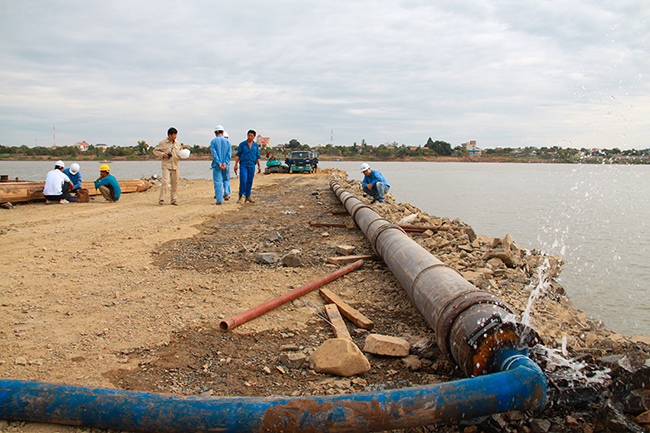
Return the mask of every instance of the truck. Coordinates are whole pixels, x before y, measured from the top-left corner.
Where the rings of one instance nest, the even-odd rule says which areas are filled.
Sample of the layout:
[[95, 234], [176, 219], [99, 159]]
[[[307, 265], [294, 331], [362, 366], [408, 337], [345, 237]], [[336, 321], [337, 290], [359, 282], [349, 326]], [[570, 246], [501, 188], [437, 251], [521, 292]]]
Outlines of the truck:
[[285, 163], [289, 168], [289, 172], [293, 173], [300, 172], [316, 172], [319, 159], [318, 151], [293, 151], [290, 156], [285, 159]]

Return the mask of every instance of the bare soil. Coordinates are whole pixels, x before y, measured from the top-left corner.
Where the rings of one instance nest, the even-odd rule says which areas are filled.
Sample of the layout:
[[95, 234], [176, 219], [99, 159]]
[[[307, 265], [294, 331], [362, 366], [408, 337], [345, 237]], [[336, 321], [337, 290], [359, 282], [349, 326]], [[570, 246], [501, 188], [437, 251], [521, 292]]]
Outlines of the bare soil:
[[[309, 354], [334, 335], [321, 310], [324, 304], [317, 290], [227, 332], [220, 331], [218, 322], [338, 269], [325, 260], [335, 255], [337, 245], [355, 245], [355, 254], [372, 254], [370, 244], [358, 229], [342, 227], [312, 227], [309, 222], [350, 223], [350, 216], [334, 214], [344, 209], [329, 188], [330, 175], [322, 172], [316, 175], [277, 174], [255, 177], [253, 193], [256, 203], [236, 204], [236, 195], [222, 206], [215, 206], [211, 181], [182, 180], [180, 206], [158, 206], [158, 187], [142, 193], [124, 194], [118, 203], [107, 204], [99, 197], [88, 203], [58, 205], [28, 202], [0, 212], [0, 378], [191, 395], [249, 396], [335, 394], [427, 384], [462, 378], [461, 372], [439, 354], [432, 331], [412, 305], [389, 269], [381, 261], [365, 263], [363, 267], [326, 285], [376, 323], [372, 332], [405, 338], [423, 362], [418, 370], [407, 369], [399, 358], [371, 357], [372, 371], [349, 379], [314, 373], [309, 367], [289, 368], [280, 363], [280, 354], [288, 349]], [[612, 353], [627, 353], [637, 368], [650, 356], [646, 346], [635, 344], [626, 337], [607, 330], [574, 308], [558, 286], [552, 295], [541, 301], [532, 324], [550, 347], [559, 347], [564, 337], [573, 352], [593, 358]], [[520, 314], [530, 293], [525, 276], [512, 275], [512, 284], [500, 283], [499, 292]], [[77, 432], [90, 430], [76, 427], [0, 421], [0, 432]], [[300, 249], [301, 266], [262, 265], [255, 262], [256, 253], [274, 252], [281, 256], [294, 249]], [[395, 219], [418, 209], [391, 200], [376, 210]], [[355, 343], [361, 348], [368, 332], [347, 322]], [[540, 417], [563, 419], [567, 408], [556, 408]], [[439, 431], [464, 431], [468, 425], [457, 425]], [[591, 424], [588, 409], [578, 425]], [[425, 426], [411, 431], [430, 431]]]

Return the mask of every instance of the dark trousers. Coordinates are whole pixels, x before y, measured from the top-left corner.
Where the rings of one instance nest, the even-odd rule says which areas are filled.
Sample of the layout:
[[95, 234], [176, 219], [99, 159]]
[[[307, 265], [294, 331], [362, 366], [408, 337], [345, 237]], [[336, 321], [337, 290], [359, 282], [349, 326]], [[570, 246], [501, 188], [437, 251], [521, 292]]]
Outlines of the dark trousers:
[[77, 201], [77, 197], [75, 195], [74, 197], [70, 195], [70, 185], [66, 182], [64, 182], [62, 188], [62, 194], [60, 195], [45, 195], [46, 200], [51, 201], [60, 201], [61, 199], [65, 199], [69, 201]]

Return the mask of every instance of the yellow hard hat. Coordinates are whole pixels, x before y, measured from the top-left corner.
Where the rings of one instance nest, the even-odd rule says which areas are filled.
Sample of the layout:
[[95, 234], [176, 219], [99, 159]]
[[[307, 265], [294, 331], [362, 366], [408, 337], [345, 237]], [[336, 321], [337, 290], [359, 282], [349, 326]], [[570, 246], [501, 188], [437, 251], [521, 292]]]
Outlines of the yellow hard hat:
[[110, 172], [110, 168], [109, 165], [105, 164], [101, 165], [101, 166], [99, 171], [101, 172], [103, 171]]

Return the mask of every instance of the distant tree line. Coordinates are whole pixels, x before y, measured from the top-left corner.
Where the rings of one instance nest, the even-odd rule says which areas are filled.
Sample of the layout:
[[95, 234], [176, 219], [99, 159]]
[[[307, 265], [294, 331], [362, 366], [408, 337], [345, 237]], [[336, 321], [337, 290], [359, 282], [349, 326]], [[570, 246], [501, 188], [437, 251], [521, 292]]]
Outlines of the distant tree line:
[[[650, 149], [641, 150], [631, 149], [622, 151], [618, 148], [606, 149], [566, 148], [554, 147], [495, 148], [483, 149], [479, 157], [503, 161], [534, 160], [545, 162], [558, 162], [573, 163], [577, 162], [596, 163], [609, 162], [650, 163]], [[319, 154], [348, 159], [368, 159], [387, 160], [404, 158], [417, 159], [440, 156], [451, 157], [468, 157], [471, 153], [461, 145], [453, 147], [450, 143], [429, 137], [424, 146], [408, 146], [394, 141], [378, 145], [368, 145], [364, 138], [359, 145], [355, 141], [352, 146], [327, 144], [318, 148]], [[152, 147], [143, 140], [132, 146], [90, 146], [84, 152], [76, 146], [63, 146], [49, 147], [8, 146], [0, 145], [0, 158], [29, 158], [104, 159], [118, 158], [133, 159], [144, 159], [153, 158]], [[292, 138], [288, 143], [275, 146], [270, 152], [287, 153], [296, 150], [312, 150], [311, 146]], [[194, 145], [189, 148], [194, 156], [211, 156], [210, 146]], [[235, 144], [233, 152], [238, 150]], [[472, 157], [478, 158], [479, 154]]]

